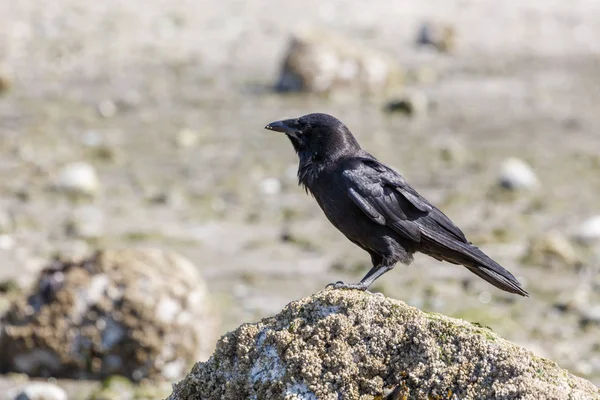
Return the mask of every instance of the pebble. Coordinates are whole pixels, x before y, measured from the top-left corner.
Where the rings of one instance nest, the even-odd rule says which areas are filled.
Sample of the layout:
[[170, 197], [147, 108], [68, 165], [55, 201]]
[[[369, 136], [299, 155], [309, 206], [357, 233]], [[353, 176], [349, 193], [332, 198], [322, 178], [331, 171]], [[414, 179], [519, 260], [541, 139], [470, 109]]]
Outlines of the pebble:
[[503, 161], [498, 178], [498, 183], [503, 187], [512, 190], [518, 190], [531, 189], [539, 185], [538, 179], [532, 168], [525, 161], [515, 158], [510, 158]]
[[597, 215], [590, 218], [581, 224], [578, 229], [575, 235], [576, 239], [580, 242], [586, 244], [592, 244], [596, 242], [600, 242], [600, 215]]
[[198, 143], [199, 139], [199, 134], [195, 131], [188, 128], [185, 128], [178, 132], [176, 139], [176, 143], [179, 148], [189, 148], [193, 147]]
[[260, 189], [263, 194], [270, 195], [275, 195], [281, 192], [281, 182], [276, 178], [270, 177], [272, 178], [267, 178], [263, 179], [260, 183]]
[[10, 69], [6, 65], [2, 64], [0, 64], [0, 94], [5, 93], [3, 92], [8, 92], [12, 86], [13, 82], [13, 75]]
[[63, 389], [56, 385], [51, 383], [35, 382], [36, 383], [31, 383], [20, 389], [13, 397], [14, 400], [67, 400], [67, 394]]
[[84, 162], [76, 162], [67, 165], [60, 171], [57, 183], [57, 187], [61, 190], [76, 194], [83, 194], [92, 196], [98, 193], [100, 184], [95, 170], [91, 165]]
[[14, 226], [14, 221], [12, 216], [7, 210], [0, 208], [0, 234], [9, 232], [13, 230]]
[[431, 46], [441, 52], [452, 52], [456, 47], [456, 32], [453, 25], [446, 23], [428, 21], [423, 23], [422, 23], [419, 29], [416, 40], [417, 45], [422, 46]]
[[402, 113], [410, 116], [425, 115], [429, 111], [430, 105], [429, 99], [425, 93], [421, 91], [414, 91], [399, 98], [390, 101], [385, 105], [385, 110], [390, 113]]
[[67, 235], [86, 239], [103, 237], [104, 229], [105, 216], [102, 210], [97, 207], [91, 206], [85, 206], [76, 209], [66, 224], [66, 231]]
[[105, 118], [110, 118], [116, 115], [117, 109], [117, 107], [115, 103], [111, 100], [106, 99], [108, 100], [104, 100], [97, 105], [97, 110], [99, 115]]
[[581, 259], [576, 252], [575, 249], [567, 237], [558, 231], [551, 231], [542, 234], [531, 239], [526, 252], [522, 259], [523, 262], [530, 264], [548, 266], [575, 266], [581, 263]]

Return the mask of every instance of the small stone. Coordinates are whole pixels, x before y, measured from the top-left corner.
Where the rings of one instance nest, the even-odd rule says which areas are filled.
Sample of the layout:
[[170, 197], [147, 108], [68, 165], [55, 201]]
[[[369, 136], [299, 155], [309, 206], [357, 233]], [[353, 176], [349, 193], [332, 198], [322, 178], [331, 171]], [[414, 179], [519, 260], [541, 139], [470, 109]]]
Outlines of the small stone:
[[600, 214], [589, 219], [582, 223], [575, 234], [575, 238], [580, 242], [587, 245], [596, 243], [600, 241]]
[[104, 117], [105, 118], [110, 118], [116, 115], [117, 109], [117, 107], [115, 103], [111, 100], [106, 99], [108, 100], [104, 100], [97, 105], [97, 110], [100, 116]]
[[263, 194], [270, 195], [275, 195], [281, 192], [281, 182], [276, 178], [270, 177], [272, 178], [267, 178], [262, 180], [260, 183], [260, 189]]
[[562, 234], [556, 231], [551, 231], [535, 237], [530, 240], [525, 254], [522, 258], [522, 263], [552, 267], [569, 266], [575, 266], [581, 264], [581, 260], [570, 241]]
[[14, 221], [12, 215], [6, 210], [2, 208], [0, 208], [0, 234], [5, 233], [11, 232], [14, 228]]
[[0, 250], [10, 250], [14, 247], [15, 243], [15, 241], [13, 237], [7, 234], [0, 234]]
[[507, 189], [514, 190], [532, 189], [538, 186], [539, 182], [536, 175], [530, 166], [522, 160], [515, 158], [509, 158], [504, 161], [501, 166], [498, 181], [501, 186]]
[[88, 130], [90, 131], [87, 131], [82, 134], [81, 141], [84, 146], [93, 148], [101, 146], [104, 142], [103, 138], [98, 132], [93, 130]]
[[587, 305], [587, 307], [583, 307], [580, 311], [581, 312], [580, 321], [580, 325], [583, 327], [590, 325], [600, 325], [600, 305]]
[[14, 396], [14, 400], [67, 400], [67, 395], [65, 391], [57, 385], [51, 383], [35, 382], [28, 384], [17, 392]]
[[427, 21], [427, 22], [422, 23], [419, 29], [416, 40], [417, 45], [422, 46], [427, 46], [432, 47], [441, 52], [450, 52], [454, 50], [456, 46], [456, 32], [454, 26], [447, 23]]
[[12, 72], [8, 67], [8, 66], [4, 64], [0, 64], [0, 94], [4, 93], [9, 91], [12, 86], [13, 82], [13, 76]]
[[96, 195], [99, 189], [100, 184], [97, 176], [94, 167], [84, 162], [76, 162], [67, 165], [60, 171], [57, 183], [58, 189], [73, 194], [80, 194], [92, 196]]
[[199, 139], [199, 134], [195, 131], [188, 128], [185, 128], [178, 132], [176, 139], [176, 143], [179, 148], [189, 148], [193, 147], [198, 143]]
[[385, 110], [390, 113], [402, 113], [411, 116], [426, 115], [430, 107], [430, 103], [426, 94], [421, 91], [414, 91], [398, 99], [392, 100], [387, 103], [385, 107]]
[[105, 216], [102, 210], [93, 206], [85, 206], [76, 209], [66, 224], [66, 235], [87, 239], [100, 238], [104, 233], [104, 228]]
[[[442, 142], [438, 145], [438, 149], [440, 157], [443, 161], [449, 164], [462, 164], [466, 161], [468, 157], [468, 153], [463, 145], [459, 142], [449, 137]], [[447, 136], [452, 135], [452, 132], [448, 132]]]

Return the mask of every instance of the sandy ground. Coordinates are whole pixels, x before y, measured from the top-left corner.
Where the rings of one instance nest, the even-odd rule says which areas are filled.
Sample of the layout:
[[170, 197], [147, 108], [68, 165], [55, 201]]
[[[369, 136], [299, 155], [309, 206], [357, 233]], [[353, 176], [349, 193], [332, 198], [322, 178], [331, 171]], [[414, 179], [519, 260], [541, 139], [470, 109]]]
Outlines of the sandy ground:
[[[223, 331], [274, 313], [290, 301], [311, 294], [331, 281], [360, 279], [370, 259], [329, 225], [312, 199], [295, 185], [296, 158], [287, 140], [261, 128], [272, 120], [316, 111], [332, 113], [345, 122], [368, 150], [400, 171], [422, 193], [454, 219], [471, 240], [520, 277], [533, 297], [519, 300], [499, 292], [461, 268], [421, 256], [409, 267], [399, 266], [377, 284], [375, 289], [424, 309], [489, 325], [498, 333], [600, 385], [600, 317], [589, 322], [600, 298], [599, 258], [587, 257], [582, 268], [525, 264], [520, 261], [530, 239], [553, 229], [569, 237], [585, 219], [600, 212], [600, 63], [600, 3], [593, 1], [419, 1], [393, 2], [329, 1], [280, 2], [272, 0], [101, 2], [85, 4], [71, 0], [49, 2], [0, 0], [0, 71], [12, 81], [11, 90], [0, 98], [0, 207], [15, 221], [0, 239], [0, 279], [14, 278], [30, 284], [36, 270], [55, 252], [81, 254], [99, 246], [158, 246], [181, 252], [196, 263], [209, 283], [223, 313]], [[283, 96], [270, 92], [291, 31], [308, 26], [331, 30], [367, 46], [387, 52], [403, 65], [432, 68], [439, 79], [418, 87], [436, 106], [428, 115], [410, 119], [381, 112], [385, 99], [329, 98], [308, 95]], [[50, 189], [62, 165], [83, 160], [96, 167], [103, 187], [94, 201], [76, 202]], [[501, 197], [494, 188], [500, 163], [507, 157], [519, 157], [531, 163], [542, 185], [536, 191]], [[451, 56], [416, 49], [413, 43], [416, 30], [424, 18], [451, 22], [458, 32], [457, 49]], [[64, 227], [79, 207], [92, 207], [104, 217], [99, 238], [85, 240], [68, 236]], [[200, 136], [197, 145], [183, 148], [175, 144], [182, 129], [191, 129]], [[573, 299], [583, 299], [575, 310], [560, 311], [555, 305]], [[281, 182], [281, 190], [273, 194], [267, 190], [271, 177]], [[459, 156], [449, 162], [443, 155], [446, 148], [459, 149]]]

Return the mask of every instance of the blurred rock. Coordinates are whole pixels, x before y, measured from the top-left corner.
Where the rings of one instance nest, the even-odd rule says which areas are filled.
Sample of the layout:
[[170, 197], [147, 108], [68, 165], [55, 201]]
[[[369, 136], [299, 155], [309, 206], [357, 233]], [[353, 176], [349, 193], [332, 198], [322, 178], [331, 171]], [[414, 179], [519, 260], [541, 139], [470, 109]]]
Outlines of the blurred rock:
[[512, 190], [516, 190], [531, 189], [537, 187], [539, 184], [538, 178], [530, 166], [525, 162], [516, 158], [510, 158], [503, 161], [501, 166], [498, 181], [502, 187]]
[[200, 135], [195, 131], [188, 128], [185, 128], [178, 132], [176, 139], [176, 145], [180, 148], [189, 148], [193, 147], [198, 143]]
[[97, 110], [99, 115], [105, 118], [110, 118], [116, 115], [117, 109], [117, 107], [115, 103], [111, 100], [107, 99], [108, 100], [104, 100], [97, 105]]
[[427, 21], [427, 22], [422, 23], [419, 29], [416, 40], [417, 45], [422, 46], [429, 46], [434, 48], [441, 52], [452, 52], [456, 47], [456, 32], [454, 26], [448, 23], [436, 22]]
[[67, 165], [60, 171], [56, 185], [58, 189], [71, 194], [92, 196], [96, 195], [99, 190], [100, 184], [94, 167], [84, 162], [76, 162]]
[[582, 284], [573, 291], [566, 291], [560, 295], [558, 299], [554, 304], [554, 308], [562, 312], [578, 312], [588, 306], [590, 302], [590, 296], [591, 290], [590, 285], [586, 283], [587, 284]]
[[572, 375], [555, 364], [503, 339], [489, 329], [478, 327], [462, 320], [426, 313], [395, 300], [360, 291], [325, 290], [310, 297], [290, 303], [277, 315], [254, 324], [245, 324], [221, 338], [213, 355], [207, 362], [196, 364], [189, 375], [175, 386], [169, 400], [270, 398], [277, 399], [374, 399], [386, 395], [401, 399], [458, 398], [466, 400], [498, 398], [532, 400], [555, 399], [600, 399], [600, 390], [591, 383]]
[[556, 231], [551, 231], [539, 235], [530, 239], [527, 249], [521, 260], [523, 263], [551, 267], [571, 267], [580, 265], [584, 261], [580, 259], [570, 241], [562, 234]]
[[585, 328], [587, 326], [592, 324], [595, 325], [600, 325], [600, 305], [588, 304], [580, 309], [581, 316], [580, 317], [580, 325]]
[[389, 101], [385, 106], [385, 110], [390, 113], [402, 113], [411, 116], [415, 116], [426, 115], [429, 109], [430, 103], [426, 94], [421, 91], [413, 91], [398, 99]]
[[397, 62], [388, 56], [363, 47], [347, 39], [327, 33], [312, 30], [295, 34], [291, 39], [275, 89], [282, 92], [293, 92], [300, 91], [324, 93], [346, 88], [358, 90], [363, 93], [379, 93], [403, 84], [404, 72]]
[[260, 186], [260, 190], [263, 194], [270, 195], [275, 195], [280, 193], [281, 191], [281, 183], [278, 178], [271, 177], [270, 178], [266, 178], [260, 181], [259, 188]]
[[15, 243], [13, 236], [6, 234], [0, 234], [0, 250], [10, 250], [14, 247]]
[[65, 228], [67, 235], [86, 239], [93, 239], [101, 237], [104, 235], [105, 227], [105, 216], [102, 210], [94, 206], [83, 206], [83, 207], [76, 208], [67, 222]]
[[596, 243], [600, 243], [600, 214], [589, 219], [582, 223], [575, 234], [575, 238], [582, 243], [588, 245]]
[[56, 385], [51, 383], [37, 382], [32, 382], [17, 391], [14, 395], [14, 400], [67, 400], [67, 394], [63, 389]]
[[12, 231], [14, 227], [14, 221], [13, 217], [10, 212], [9, 212], [0, 206], [0, 234], [7, 233]]
[[0, 94], [7, 92], [10, 90], [13, 84], [13, 74], [9, 67], [7, 65], [0, 63]]
[[0, 323], [0, 372], [15, 371], [34, 376], [49, 376], [75, 378], [102, 378], [117, 374], [135, 380], [146, 378], [171, 381], [180, 378], [192, 362], [206, 357], [212, 346], [216, 327], [206, 287], [195, 266], [181, 256], [158, 250], [107, 250], [98, 252], [90, 258], [77, 262], [57, 259], [41, 272], [37, 283], [28, 298], [19, 298], [11, 306]]
[[186, 194], [182, 192], [182, 190], [176, 187], [167, 188], [155, 187], [150, 186], [144, 188], [146, 200], [150, 203], [156, 205], [160, 205], [167, 206], [179, 209], [185, 207], [187, 204]]
[[[469, 158], [467, 149], [458, 141], [450, 137], [444, 140], [437, 146], [439, 153], [441, 159], [446, 163], [453, 165], [457, 165], [464, 164], [467, 160]], [[452, 136], [452, 132], [448, 132], [448, 136]]]

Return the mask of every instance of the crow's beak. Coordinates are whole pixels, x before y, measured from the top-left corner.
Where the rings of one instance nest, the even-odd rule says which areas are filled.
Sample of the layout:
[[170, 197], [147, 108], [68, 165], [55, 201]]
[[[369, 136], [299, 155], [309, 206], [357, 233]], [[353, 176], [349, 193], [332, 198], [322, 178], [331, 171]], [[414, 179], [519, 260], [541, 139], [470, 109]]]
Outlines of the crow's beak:
[[299, 127], [297, 120], [293, 119], [286, 120], [276, 121], [265, 126], [265, 129], [283, 133], [294, 136], [300, 132]]

